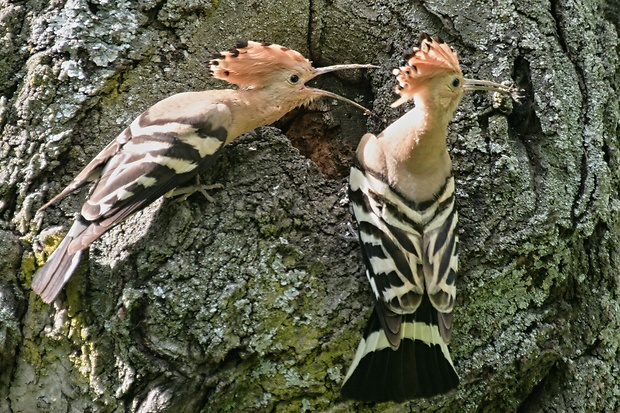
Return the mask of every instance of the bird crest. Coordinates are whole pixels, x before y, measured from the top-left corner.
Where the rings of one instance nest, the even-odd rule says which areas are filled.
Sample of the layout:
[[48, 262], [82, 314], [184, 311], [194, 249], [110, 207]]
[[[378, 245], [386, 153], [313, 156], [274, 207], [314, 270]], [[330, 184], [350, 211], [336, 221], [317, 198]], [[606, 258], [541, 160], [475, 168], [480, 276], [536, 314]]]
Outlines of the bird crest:
[[397, 101], [392, 104], [392, 107], [396, 107], [412, 99], [417, 88], [426, 81], [436, 75], [447, 72], [453, 72], [460, 75], [462, 74], [456, 52], [441, 39], [437, 40], [424, 33], [420, 33], [420, 47], [413, 47], [413, 52], [405, 56], [407, 61], [406, 65], [392, 71], [396, 76], [399, 83], [396, 87], [395, 92], [401, 96]]
[[277, 44], [262, 43], [251, 41], [238, 41], [234, 47], [227, 51], [215, 54], [209, 62], [210, 66], [210, 74], [214, 77], [242, 87], [251, 88], [258, 88], [269, 82], [269, 78], [274, 74], [283, 71], [306, 72], [310, 73], [314, 70], [309, 60], [296, 51]]

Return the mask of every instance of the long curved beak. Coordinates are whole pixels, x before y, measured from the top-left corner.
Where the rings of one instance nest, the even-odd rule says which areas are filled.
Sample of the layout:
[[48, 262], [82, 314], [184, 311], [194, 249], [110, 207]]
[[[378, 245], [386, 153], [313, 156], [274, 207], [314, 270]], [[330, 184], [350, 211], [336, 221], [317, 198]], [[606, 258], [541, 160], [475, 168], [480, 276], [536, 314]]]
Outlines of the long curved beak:
[[350, 69], [364, 69], [379, 68], [379, 66], [368, 64], [343, 64], [339, 65], [335, 65], [318, 68], [315, 69], [315, 77], [323, 74], [339, 70]]
[[[318, 68], [316, 68], [314, 78], [320, 75], [340, 70], [351, 69], [362, 69], [379, 68], [379, 66], [368, 64], [343, 64], [339, 65], [335, 65]], [[315, 95], [320, 96], [324, 96], [343, 101], [356, 107], [362, 110], [365, 114], [380, 118], [370, 110], [359, 104], [347, 98], [325, 90], [314, 88], [309, 88], [313, 93]]]
[[502, 93], [509, 94], [514, 101], [520, 102], [523, 97], [524, 91], [515, 86], [507, 86], [496, 83], [489, 81], [473, 79], [469, 79], [465, 78], [463, 88], [466, 91], [472, 91], [479, 90], [497, 92]]
[[473, 79], [469, 79], [465, 78], [464, 81], [463, 89], [467, 91], [473, 91], [477, 90], [492, 91], [502, 93], [511, 93], [512, 89], [510, 87], [489, 81]]
[[313, 94], [319, 96], [324, 96], [328, 97], [345, 102], [354, 106], [362, 110], [366, 115], [370, 115], [380, 119], [379, 117], [370, 110], [354, 101], [334, 93], [321, 89], [314, 88], [310, 88]]

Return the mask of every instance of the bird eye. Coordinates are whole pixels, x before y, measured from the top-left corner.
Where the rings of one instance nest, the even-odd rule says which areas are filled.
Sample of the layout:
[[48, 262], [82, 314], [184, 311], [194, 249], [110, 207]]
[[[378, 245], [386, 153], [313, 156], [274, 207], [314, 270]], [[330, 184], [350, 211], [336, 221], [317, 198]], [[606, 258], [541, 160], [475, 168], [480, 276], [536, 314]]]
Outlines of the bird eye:
[[295, 74], [294, 74], [289, 77], [289, 81], [294, 84], [298, 82], [299, 80], [299, 76]]
[[459, 87], [460, 83], [460, 79], [458, 78], [454, 78], [452, 82], [452, 86], [456, 88], [457, 87]]

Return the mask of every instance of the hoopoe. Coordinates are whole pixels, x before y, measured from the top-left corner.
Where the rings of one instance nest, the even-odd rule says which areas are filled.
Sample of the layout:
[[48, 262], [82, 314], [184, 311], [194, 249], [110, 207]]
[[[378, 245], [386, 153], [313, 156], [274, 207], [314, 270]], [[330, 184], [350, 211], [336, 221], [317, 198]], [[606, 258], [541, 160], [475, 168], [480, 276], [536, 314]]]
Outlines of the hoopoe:
[[464, 78], [455, 51], [441, 40], [436, 40], [423, 33], [420, 38], [420, 47], [414, 47], [405, 66], [393, 71], [399, 83], [395, 91], [401, 96], [391, 107], [396, 107], [412, 99], [416, 106], [377, 135], [367, 134], [363, 136], [357, 149], [349, 180], [349, 194], [358, 227], [367, 276], [375, 298], [375, 306], [341, 391], [344, 397], [367, 401], [401, 401], [418, 397], [428, 397], [454, 389], [460, 383], [448, 350], [451, 333], [452, 315], [456, 292], [455, 283], [458, 266], [457, 213], [455, 209], [454, 180], [446, 144], [447, 127], [465, 91], [482, 90], [510, 93], [513, 89], [496, 83]]
[[155, 104], [135, 119], [119, 136], [100, 152], [64, 190], [41, 207], [40, 211], [82, 186], [94, 181], [88, 197], [69, 232], [35, 277], [31, 287], [48, 304], [55, 299], [78, 265], [82, 251], [104, 233], [129, 216], [203, 172], [212, 165], [224, 146], [240, 135], [261, 126], [271, 124], [296, 107], [309, 103], [318, 97], [325, 96], [345, 101], [367, 111], [356, 103], [331, 92], [307, 86], [307, 82], [319, 75], [338, 70], [368, 68], [376, 66], [352, 64], [314, 68], [309, 60], [297, 52], [279, 45], [240, 40], [231, 50], [214, 55], [210, 61], [210, 75], [236, 85], [241, 89], [212, 90], [176, 94]]

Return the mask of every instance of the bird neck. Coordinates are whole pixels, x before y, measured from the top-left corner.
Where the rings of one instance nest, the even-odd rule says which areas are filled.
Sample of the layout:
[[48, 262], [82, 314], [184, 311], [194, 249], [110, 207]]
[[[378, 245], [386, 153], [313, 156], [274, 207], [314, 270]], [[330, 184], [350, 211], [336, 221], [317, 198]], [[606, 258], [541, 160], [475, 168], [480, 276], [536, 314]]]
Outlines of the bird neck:
[[289, 92], [289, 94], [278, 93], [278, 91], [267, 88], [251, 89], [232, 90], [228, 96], [229, 98], [228, 106], [231, 111], [233, 121], [227, 137], [227, 144], [240, 135], [261, 126], [269, 125], [278, 120], [288, 112], [304, 103], [301, 99], [292, 99]]
[[405, 167], [410, 171], [422, 174], [431, 174], [437, 166], [438, 159], [446, 158], [447, 152], [446, 142], [447, 128], [452, 114], [448, 114], [420, 100], [416, 102], [416, 106], [388, 127], [383, 133], [384, 145], [393, 161]]

